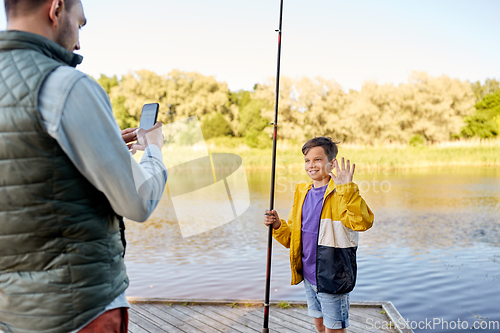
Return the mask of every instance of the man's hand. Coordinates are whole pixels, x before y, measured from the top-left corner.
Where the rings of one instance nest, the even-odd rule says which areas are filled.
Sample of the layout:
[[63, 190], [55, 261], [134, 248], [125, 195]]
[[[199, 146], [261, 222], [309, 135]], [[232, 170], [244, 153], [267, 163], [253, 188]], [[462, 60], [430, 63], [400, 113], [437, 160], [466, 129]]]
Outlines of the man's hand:
[[121, 131], [122, 138], [126, 144], [129, 149], [130, 149], [133, 144], [132, 142], [137, 140], [137, 131], [136, 133], [137, 127], [133, 128], [128, 128]]
[[266, 209], [264, 225], [268, 226], [272, 225], [274, 229], [277, 229], [281, 226], [281, 222], [279, 218], [278, 214], [275, 210], [271, 211], [267, 210]]
[[132, 154], [135, 154], [136, 151], [139, 150], [143, 151], [149, 145], [155, 145], [161, 149], [164, 141], [164, 137], [162, 131], [162, 122], [156, 122], [155, 125], [148, 130], [147, 131], [143, 129], [139, 128], [136, 132], [137, 132], [137, 143], [131, 146]]
[[335, 184], [338, 185], [347, 184], [351, 182], [352, 182], [355, 169], [355, 164], [352, 165], [352, 172], [350, 169], [350, 160], [347, 160], [347, 165], [344, 164], [344, 157], [342, 157], [341, 162], [341, 168], [339, 168], [339, 164], [336, 158], [333, 162], [336, 170], [337, 176], [335, 176], [332, 171], [329, 174], [332, 178]]

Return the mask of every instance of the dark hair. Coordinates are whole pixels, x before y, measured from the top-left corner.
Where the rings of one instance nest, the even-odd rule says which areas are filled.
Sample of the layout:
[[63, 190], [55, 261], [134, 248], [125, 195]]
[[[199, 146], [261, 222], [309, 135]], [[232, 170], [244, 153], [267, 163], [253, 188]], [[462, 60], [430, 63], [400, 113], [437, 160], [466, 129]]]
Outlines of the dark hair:
[[[5, 10], [7, 18], [21, 15], [30, 13], [35, 11], [39, 9], [39, 8], [50, 0], [4, 0]], [[69, 11], [71, 8], [78, 0], [64, 0], [65, 8], [66, 11]]]
[[329, 161], [331, 161], [337, 157], [338, 151], [337, 145], [341, 142], [335, 142], [329, 137], [316, 137], [309, 140], [302, 146], [302, 152], [305, 156], [311, 148], [318, 147], [323, 147], [324, 151], [327, 156]]

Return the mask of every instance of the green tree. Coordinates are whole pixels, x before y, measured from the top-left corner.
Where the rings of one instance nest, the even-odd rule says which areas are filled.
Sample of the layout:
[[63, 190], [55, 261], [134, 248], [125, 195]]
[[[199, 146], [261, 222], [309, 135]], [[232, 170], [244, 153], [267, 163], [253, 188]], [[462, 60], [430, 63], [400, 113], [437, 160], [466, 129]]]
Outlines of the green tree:
[[476, 110], [474, 114], [465, 118], [466, 124], [463, 128], [461, 134], [465, 137], [469, 137], [492, 138], [498, 136], [500, 133], [500, 89], [495, 91], [495, 92], [485, 96], [482, 100], [476, 103]]
[[120, 128], [123, 129], [135, 127], [139, 127], [139, 121], [134, 117], [129, 114], [125, 105], [126, 99], [123, 95], [116, 95], [111, 98], [111, 103], [113, 111], [113, 114]]
[[205, 139], [208, 139], [214, 137], [228, 136], [232, 136], [233, 132], [230, 125], [221, 113], [217, 112], [206, 116], [205, 117], [201, 125], [201, 128]]
[[113, 87], [119, 86], [119, 81], [116, 75], [109, 77], [103, 74], [101, 74], [99, 79], [97, 79], [97, 81], [106, 92], [109, 95]]
[[259, 99], [252, 99], [241, 108], [239, 114], [239, 132], [245, 139], [246, 144], [251, 147], [260, 147], [262, 148], [269, 147], [272, 142], [269, 134], [264, 131], [269, 124], [270, 120], [262, 116], [262, 109], [268, 107], [267, 102]]
[[126, 99], [124, 95], [119, 94], [121, 81], [118, 79], [116, 75], [109, 77], [103, 74], [102, 73], [97, 81], [106, 92], [108, 94], [112, 106], [113, 114], [118, 124], [121, 129], [129, 128], [138, 126], [138, 120], [134, 117], [130, 115], [125, 105], [126, 103]]
[[473, 83], [471, 83], [471, 87], [473, 91], [476, 98], [476, 102], [478, 102], [482, 100], [485, 96], [493, 93], [500, 89], [500, 83], [498, 80], [494, 79], [487, 78], [483, 84], [482, 85], [480, 81], [477, 81]]

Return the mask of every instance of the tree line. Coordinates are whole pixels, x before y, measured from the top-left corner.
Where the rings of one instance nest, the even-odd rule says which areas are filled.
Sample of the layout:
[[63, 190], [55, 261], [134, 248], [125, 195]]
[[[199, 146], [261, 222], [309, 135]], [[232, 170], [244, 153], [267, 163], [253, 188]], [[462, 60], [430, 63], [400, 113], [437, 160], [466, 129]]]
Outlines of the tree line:
[[[471, 137], [494, 138], [500, 135], [500, 85], [497, 79], [487, 79], [483, 83], [463, 81], [445, 76], [433, 77], [424, 72], [413, 72], [407, 82], [397, 85], [365, 82], [360, 91], [351, 90], [347, 93], [337, 82], [319, 77], [313, 79], [306, 77], [294, 79], [282, 76], [280, 84], [279, 125], [279, 138], [302, 142], [314, 136], [325, 135], [345, 143], [373, 144], [400, 143], [414, 146]], [[101, 75], [98, 81], [110, 97], [115, 118], [121, 128], [137, 126], [143, 104], [153, 102], [160, 103], [159, 121], [166, 123], [196, 115], [200, 120], [205, 139], [224, 136], [244, 138], [245, 143], [252, 147], [269, 147], [272, 128], [268, 125], [274, 118], [274, 79], [255, 85], [252, 91], [230, 91], [225, 82], [219, 82], [212, 76], [205, 76], [199, 73], [174, 70], [165, 76], [146, 70], [139, 70], [120, 77]]]

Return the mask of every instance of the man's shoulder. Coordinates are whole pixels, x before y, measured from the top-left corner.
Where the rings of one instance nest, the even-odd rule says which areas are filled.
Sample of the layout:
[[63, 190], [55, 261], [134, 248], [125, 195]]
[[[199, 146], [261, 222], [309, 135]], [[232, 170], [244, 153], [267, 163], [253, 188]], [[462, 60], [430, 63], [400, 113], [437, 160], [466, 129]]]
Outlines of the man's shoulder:
[[72, 86], [79, 81], [83, 81], [84, 84], [99, 85], [97, 82], [92, 79], [86, 74], [72, 67], [68, 66], [59, 66], [47, 77], [46, 86], [50, 84], [50, 86], [57, 85], [55, 86], [65, 87]]
[[96, 81], [86, 74], [69, 66], [59, 66], [47, 77], [40, 90], [41, 97], [52, 99], [61, 107], [71, 93], [81, 94], [83, 93], [87, 93], [95, 96], [95, 94], [104, 96], [106, 93]]

